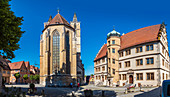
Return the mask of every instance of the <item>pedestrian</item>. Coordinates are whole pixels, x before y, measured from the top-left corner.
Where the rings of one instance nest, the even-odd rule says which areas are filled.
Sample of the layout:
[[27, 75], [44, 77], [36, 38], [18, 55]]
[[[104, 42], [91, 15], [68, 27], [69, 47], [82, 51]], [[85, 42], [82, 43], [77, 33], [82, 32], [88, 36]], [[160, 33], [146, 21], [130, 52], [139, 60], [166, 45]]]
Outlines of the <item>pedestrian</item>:
[[80, 84], [81, 83], [77, 83], [77, 90], [79, 90]]
[[73, 83], [70, 83], [70, 87], [73, 88]]

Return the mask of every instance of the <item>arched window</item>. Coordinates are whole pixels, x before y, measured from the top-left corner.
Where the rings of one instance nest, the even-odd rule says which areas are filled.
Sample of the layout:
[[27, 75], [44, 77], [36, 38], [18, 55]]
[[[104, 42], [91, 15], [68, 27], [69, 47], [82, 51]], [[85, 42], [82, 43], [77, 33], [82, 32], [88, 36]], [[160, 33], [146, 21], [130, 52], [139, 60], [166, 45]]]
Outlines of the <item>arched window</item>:
[[70, 58], [70, 50], [69, 37], [69, 32], [66, 32], [65, 38], [66, 42], [65, 46], [66, 44], [66, 73], [69, 74], [70, 74], [70, 60], [69, 62]]
[[58, 73], [59, 72], [60, 62], [60, 36], [58, 32], [56, 31], [54, 31], [53, 34], [53, 43], [52, 41], [53, 45], [53, 49], [52, 47], [53, 55], [53, 60], [52, 63], [53, 61], [52, 66], [53, 73]]

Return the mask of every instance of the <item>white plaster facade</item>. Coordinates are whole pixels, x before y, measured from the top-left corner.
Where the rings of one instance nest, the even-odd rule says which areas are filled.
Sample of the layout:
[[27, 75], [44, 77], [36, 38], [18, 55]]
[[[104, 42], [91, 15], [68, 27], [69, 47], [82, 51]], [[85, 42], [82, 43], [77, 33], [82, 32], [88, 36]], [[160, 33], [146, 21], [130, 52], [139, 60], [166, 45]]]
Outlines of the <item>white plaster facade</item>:
[[105, 57], [103, 58], [102, 58], [95, 63], [94, 71], [95, 71], [94, 77], [95, 81], [95, 85], [107, 85], [107, 58]]
[[[109, 55], [115, 58], [118, 56], [118, 63], [114, 63], [116, 64], [111, 66], [116, 67], [118, 66], [118, 70], [116, 71], [118, 75], [115, 74], [115, 76], [119, 76], [119, 79], [117, 83], [116, 84], [120, 86], [122, 86], [130, 84], [136, 84], [136, 86], [141, 86], [139, 85], [146, 86], [158, 86], [162, 85], [163, 80], [165, 80], [170, 79], [170, 65], [169, 60], [170, 62], [168, 47], [167, 34], [165, 26], [165, 24], [163, 23], [159, 25], [153, 25], [158, 27], [156, 28], [150, 26], [151, 28], [152, 29], [148, 29], [155, 31], [155, 33], [151, 33], [156, 36], [148, 36], [151, 37], [157, 37], [156, 39], [151, 41], [146, 40], [146, 42], [143, 42], [143, 40], [141, 44], [139, 40], [138, 43], [137, 43], [128, 47], [126, 47], [122, 49], [118, 49], [118, 51], [117, 52], [115, 48], [117, 47], [113, 47], [117, 53], [118, 52], [120, 53], [118, 55], [114, 54], [115, 55]], [[102, 76], [101, 70], [100, 72], [96, 72], [96, 67], [103, 66], [101, 62], [102, 58], [101, 60], [100, 58], [100, 63], [96, 62], [96, 60], [99, 60], [95, 58], [95, 66], [94, 64], [95, 69], [95, 85], [99, 85], [100, 82], [101, 84], [101, 79], [100, 77], [100, 81], [96, 76]], [[108, 70], [106, 73], [109, 74], [109, 60], [111, 59], [109, 56], [105, 56], [106, 60], [108, 60], [108, 63], [105, 63]], [[108, 81], [106, 81], [106, 85], [105, 83], [102, 84], [104, 85], [112, 86], [114, 84], [114, 80], [113, 82], [114, 76], [111, 80], [112, 83], [108, 85]], [[123, 44], [119, 43], [116, 45], [121, 47], [121, 45]], [[125, 51], [130, 51], [130, 54], [126, 54], [127, 52]], [[139, 48], [143, 50], [138, 52], [136, 51], [139, 50]], [[119, 39], [122, 41], [122, 35]], [[115, 33], [109, 33], [108, 36], [111, 34], [115, 35], [113, 34]], [[144, 37], [141, 35], [143, 38], [147, 39], [146, 36]], [[140, 30], [143, 29], [145, 29], [146, 28], [141, 28]], [[110, 42], [107, 42], [108, 46]], [[109, 50], [108, 52], [107, 50], [107, 55], [108, 55]], [[130, 66], [127, 65], [129, 62]], [[133, 32], [132, 30], [132, 33], [135, 33], [135, 31]], [[123, 38], [126, 40], [127, 41], [128, 39]], [[147, 50], [148, 46], [150, 48]], [[106, 80], [109, 76], [107, 75], [107, 76]], [[143, 31], [147, 31], [148, 30], [143, 30]], [[137, 37], [135, 36], [130, 36], [133, 37]], [[107, 49], [109, 48], [107, 45]], [[140, 31], [139, 30], [135, 30], [138, 31]], [[143, 32], [140, 33], [143, 34]], [[114, 41], [117, 42], [117, 41], [118, 40]], [[146, 32], [144, 33], [147, 34]]]

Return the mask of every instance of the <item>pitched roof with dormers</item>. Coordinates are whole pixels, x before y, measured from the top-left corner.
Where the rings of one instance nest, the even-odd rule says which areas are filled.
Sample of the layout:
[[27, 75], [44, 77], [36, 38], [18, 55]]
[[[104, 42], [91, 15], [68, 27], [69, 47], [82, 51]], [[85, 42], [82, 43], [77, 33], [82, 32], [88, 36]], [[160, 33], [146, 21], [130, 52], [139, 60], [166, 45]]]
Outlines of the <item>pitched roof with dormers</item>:
[[107, 55], [107, 44], [104, 44], [101, 48], [96, 56], [97, 57], [93, 60], [95, 61]]
[[133, 31], [123, 35], [122, 37], [121, 35], [121, 46], [119, 50], [121, 50], [137, 45], [144, 43], [156, 41], [158, 40], [158, 35], [161, 25], [162, 24], [157, 24], [159, 25], [154, 25], [146, 27], [139, 29]]
[[19, 61], [21, 62], [8, 63], [11, 70], [20, 69], [22, 65], [23, 63], [24, 65], [24, 61]]
[[62, 24], [69, 25], [70, 27], [70, 25], [64, 17], [62, 17], [59, 13], [50, 21], [49, 25], [52, 24]]

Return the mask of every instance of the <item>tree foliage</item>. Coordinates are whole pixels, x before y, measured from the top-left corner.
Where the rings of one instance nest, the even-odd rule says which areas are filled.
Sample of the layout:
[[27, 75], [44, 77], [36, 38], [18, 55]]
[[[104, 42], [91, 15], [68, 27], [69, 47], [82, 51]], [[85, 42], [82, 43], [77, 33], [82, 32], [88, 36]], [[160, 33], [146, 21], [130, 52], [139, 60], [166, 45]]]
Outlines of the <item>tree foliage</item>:
[[30, 79], [31, 81], [34, 80], [34, 75], [30, 75]]
[[34, 74], [34, 78], [37, 82], [39, 80], [40, 76], [36, 74], [35, 76]]
[[14, 75], [16, 79], [16, 82], [20, 77], [19, 71], [18, 73], [15, 73]]
[[26, 73], [23, 77], [24, 80], [27, 80], [28, 79], [28, 75]]
[[23, 21], [23, 17], [16, 17], [12, 11], [10, 9], [9, 1], [12, 1], [10, 0], [0, 0], [0, 55], [2, 55], [6, 58], [7, 58], [11, 59], [15, 57], [14, 53], [12, 52], [14, 51], [18, 49], [19, 49], [19, 45], [18, 43], [21, 37], [24, 32], [25, 31], [21, 31], [21, 27], [19, 27], [23, 24], [21, 22]]

